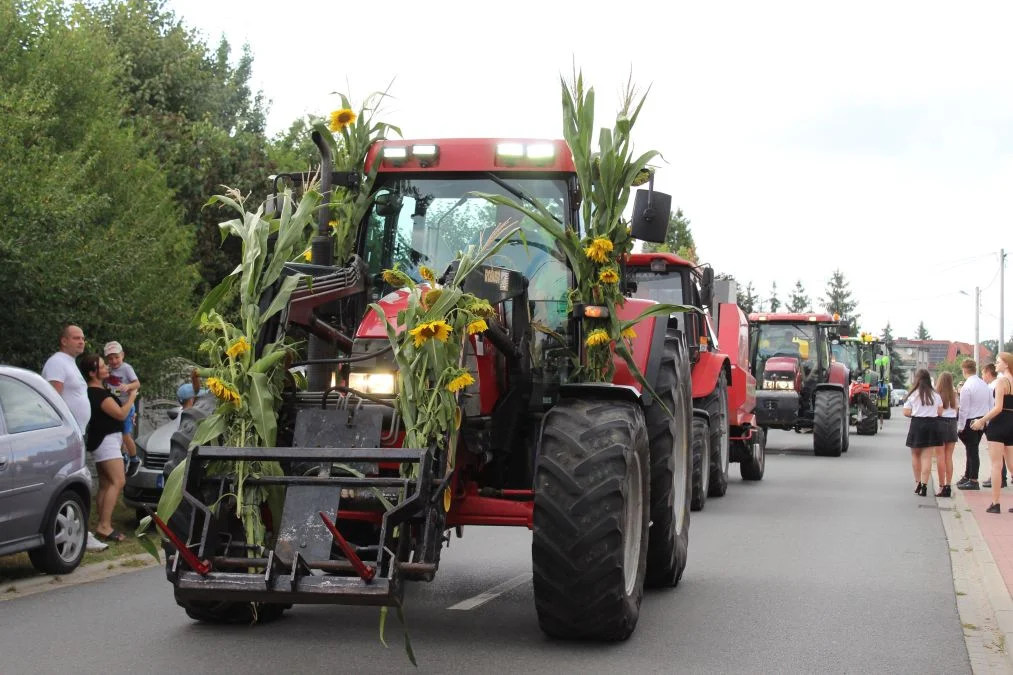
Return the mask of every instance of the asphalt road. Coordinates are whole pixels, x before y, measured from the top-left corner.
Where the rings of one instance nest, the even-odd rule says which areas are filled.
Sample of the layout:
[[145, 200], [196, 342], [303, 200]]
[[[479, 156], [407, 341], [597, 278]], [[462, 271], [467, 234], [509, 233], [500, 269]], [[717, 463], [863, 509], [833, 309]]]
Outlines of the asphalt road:
[[[530, 579], [530, 533], [518, 530], [474, 528], [444, 552], [437, 581], [409, 589], [406, 605], [408, 627], [420, 665], [418, 672], [407, 662], [394, 613], [387, 622], [388, 649], [379, 642], [377, 609], [297, 605], [279, 622], [263, 626], [215, 627], [192, 623], [173, 602], [170, 587], [158, 568], [0, 603], [0, 673], [245, 673], [389, 672], [716, 673], [971, 672], [951, 581], [948, 547], [934, 500], [914, 496], [903, 420], [894, 420], [877, 437], [852, 437], [851, 450], [841, 458], [813, 458], [810, 435], [772, 432], [765, 479], [756, 485], [740, 482], [736, 465], [727, 496], [708, 501], [705, 510], [692, 516], [689, 566], [679, 588], [645, 595], [637, 632], [625, 643], [604, 645], [558, 642], [544, 638], [537, 626]], [[455, 604], [476, 605], [475, 596], [494, 589], [506, 592], [472, 609], [448, 609]]]

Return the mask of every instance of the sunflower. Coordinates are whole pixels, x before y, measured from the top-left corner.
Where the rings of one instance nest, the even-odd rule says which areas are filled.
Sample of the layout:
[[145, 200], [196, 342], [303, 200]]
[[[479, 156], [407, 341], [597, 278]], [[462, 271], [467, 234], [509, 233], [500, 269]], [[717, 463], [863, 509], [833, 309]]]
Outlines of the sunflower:
[[619, 280], [619, 276], [614, 268], [607, 268], [602, 270], [599, 275], [599, 280], [604, 283], [611, 284], [616, 284]]
[[437, 302], [443, 293], [442, 289], [432, 289], [422, 295], [420, 300], [423, 306], [428, 310]]
[[426, 281], [432, 284], [435, 284], [435, 273], [429, 268], [425, 266], [419, 266], [419, 272], [420, 276]]
[[413, 285], [412, 280], [404, 273], [398, 270], [388, 270], [383, 270], [382, 277], [384, 282], [395, 288], [399, 288]]
[[639, 171], [635, 176], [630, 186], [640, 186], [648, 182], [652, 175], [652, 170], [648, 168], [644, 168]]
[[604, 329], [595, 329], [586, 338], [585, 343], [587, 347], [594, 347], [608, 344], [611, 340], [609, 335]]
[[334, 111], [330, 114], [329, 129], [333, 132], [340, 131], [356, 120], [356, 114], [350, 108], [344, 108]]
[[306, 249], [303, 254], [302, 254], [305, 261], [307, 262], [311, 262], [312, 260], [312, 250], [310, 249]]
[[474, 301], [468, 304], [465, 308], [470, 313], [483, 318], [489, 318], [494, 315], [495, 311], [488, 301], [480, 299], [475, 299]]
[[219, 399], [238, 406], [241, 400], [238, 392], [218, 378], [208, 377], [207, 382], [208, 389]]
[[452, 331], [452, 327], [444, 320], [436, 320], [438, 321], [425, 322], [410, 330], [409, 334], [413, 336], [415, 347], [420, 347], [432, 337], [442, 342], [446, 342]]
[[488, 330], [488, 324], [484, 319], [480, 318], [468, 323], [467, 330], [468, 334], [471, 335], [484, 332]]
[[241, 337], [237, 340], [227, 349], [226, 353], [230, 358], [235, 359], [250, 350], [250, 346], [245, 337]]
[[607, 261], [608, 253], [612, 252], [613, 248], [613, 244], [611, 240], [603, 237], [597, 237], [591, 241], [590, 245], [584, 248], [584, 252], [589, 259], [600, 264]]
[[634, 339], [638, 336], [632, 327], [627, 327], [621, 331], [621, 337], [625, 339]]
[[464, 370], [458, 370], [456, 376], [451, 379], [446, 386], [447, 390], [452, 393], [456, 393], [461, 389], [474, 384], [475, 380], [469, 372]]

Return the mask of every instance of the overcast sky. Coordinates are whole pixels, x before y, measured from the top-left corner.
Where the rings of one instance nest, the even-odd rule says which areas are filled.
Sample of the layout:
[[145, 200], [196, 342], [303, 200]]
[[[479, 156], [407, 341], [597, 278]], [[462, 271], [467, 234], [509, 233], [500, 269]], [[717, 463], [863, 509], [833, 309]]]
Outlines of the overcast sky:
[[[652, 88], [633, 136], [639, 150], [656, 149], [664, 155], [655, 184], [687, 213], [701, 259], [768, 294], [773, 281], [783, 301], [799, 278], [811, 296], [821, 296], [832, 269], [841, 268], [858, 300], [863, 328], [877, 332], [890, 320], [896, 336], [911, 336], [922, 319], [934, 338], [973, 341], [974, 325], [973, 288], [982, 287], [981, 340], [998, 337], [998, 249], [1013, 250], [1013, 2], [867, 2], [672, 2], [432, 1], [339, 2], [307, 1], [170, 0], [166, 5], [214, 43], [223, 33], [237, 51], [245, 41], [254, 53], [254, 83], [270, 99], [269, 132], [278, 132], [300, 115], [337, 108], [330, 92], [350, 90], [354, 102], [394, 80], [387, 120], [402, 127], [407, 137], [562, 137], [559, 74], [569, 74], [574, 60], [598, 93], [598, 126], [612, 124], [620, 89], [632, 66], [635, 82]], [[1006, 293], [1005, 332], [1013, 335], [1013, 299]]]

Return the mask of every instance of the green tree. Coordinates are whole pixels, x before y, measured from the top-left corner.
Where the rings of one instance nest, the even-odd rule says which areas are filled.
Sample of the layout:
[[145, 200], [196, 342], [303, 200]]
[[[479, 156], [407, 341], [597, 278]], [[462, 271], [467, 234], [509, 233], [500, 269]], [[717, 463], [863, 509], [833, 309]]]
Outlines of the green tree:
[[287, 130], [279, 133], [270, 141], [267, 151], [270, 162], [279, 172], [301, 172], [318, 163], [320, 159], [319, 151], [311, 139], [312, 127], [322, 119], [311, 116], [303, 116], [292, 122]]
[[932, 339], [929, 332], [925, 326], [924, 321], [920, 321], [918, 326], [916, 330], [916, 339], [921, 340], [928, 340]]
[[0, 202], [8, 213], [0, 233], [0, 282], [6, 291], [4, 330], [0, 331], [0, 361], [38, 370], [56, 348], [59, 326], [67, 320], [80, 324], [89, 339], [88, 349], [97, 350], [105, 340], [120, 340], [141, 377], [153, 385], [166, 359], [189, 351], [192, 342], [182, 329], [192, 312], [191, 291], [196, 277], [188, 261], [192, 250], [193, 234], [180, 227], [180, 214], [161, 167], [146, 152], [124, 113], [128, 106], [117, 84], [122, 75], [122, 62], [103, 32], [86, 29], [87, 18], [81, 6], [68, 7], [57, 1], [24, 1], [0, 7]]
[[795, 313], [801, 313], [809, 311], [811, 306], [810, 299], [806, 293], [802, 284], [801, 280], [797, 280], [796, 284], [790, 295], [787, 305], [787, 311]]
[[754, 291], [752, 282], [748, 282], [743, 290], [741, 287], [737, 291], [737, 304], [747, 315], [759, 310], [759, 298]]
[[237, 187], [256, 204], [269, 190], [267, 176], [276, 171], [269, 165], [265, 132], [266, 104], [261, 94], [250, 91], [253, 57], [245, 46], [234, 66], [230, 64], [231, 47], [224, 37], [213, 50], [192, 30], [186, 27], [160, 0], [104, 0], [94, 5], [89, 15], [82, 19], [83, 27], [105, 35], [118, 56], [119, 66], [116, 83], [126, 96], [126, 108], [144, 150], [157, 159], [177, 200], [186, 230], [197, 233], [194, 255], [201, 277], [196, 293], [201, 296], [235, 268], [239, 259], [239, 243], [230, 238], [223, 243], [218, 227], [219, 211], [203, 207], [224, 186]]
[[952, 375], [955, 385], [963, 381], [964, 377], [961, 364], [966, 357], [961, 355], [958, 358], [951, 361], [947, 361], [937, 364], [935, 372], [936, 376], [944, 372], [948, 372]]
[[823, 308], [830, 314], [838, 314], [849, 321], [852, 327], [852, 331], [857, 331], [860, 315], [857, 311], [857, 303], [842, 272], [838, 268], [833, 273], [826, 286], [822, 303]]
[[893, 335], [890, 322], [888, 322], [880, 334], [880, 338], [886, 344], [891, 364], [891, 383], [896, 388], [906, 388], [907, 384], [900, 369], [900, 356], [895, 347], [895, 339]]
[[671, 252], [695, 263], [699, 262], [692, 233], [690, 227], [691, 220], [685, 216], [680, 207], [675, 212], [670, 214], [666, 242], [661, 244], [648, 243], [644, 245], [644, 251], [649, 252]]
[[773, 313], [778, 311], [781, 306], [781, 302], [777, 296], [777, 288], [776, 281], [773, 281], [768, 302], [769, 311]]

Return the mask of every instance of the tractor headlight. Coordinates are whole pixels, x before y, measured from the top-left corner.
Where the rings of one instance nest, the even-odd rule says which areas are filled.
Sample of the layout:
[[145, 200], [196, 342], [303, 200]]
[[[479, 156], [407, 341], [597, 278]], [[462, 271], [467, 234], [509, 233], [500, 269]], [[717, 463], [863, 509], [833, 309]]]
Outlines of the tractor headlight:
[[368, 373], [367, 372], [349, 374], [349, 388], [364, 393], [382, 395], [393, 395], [395, 392], [395, 377], [393, 373], [375, 372]]

